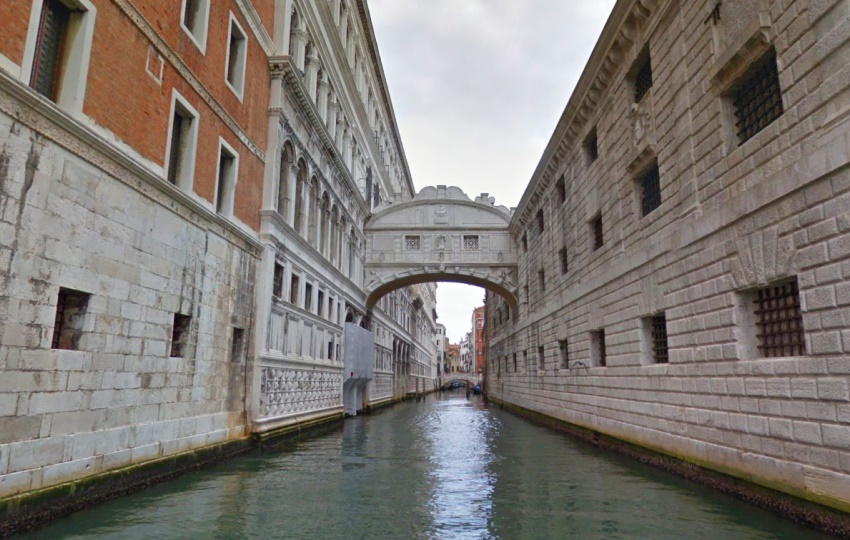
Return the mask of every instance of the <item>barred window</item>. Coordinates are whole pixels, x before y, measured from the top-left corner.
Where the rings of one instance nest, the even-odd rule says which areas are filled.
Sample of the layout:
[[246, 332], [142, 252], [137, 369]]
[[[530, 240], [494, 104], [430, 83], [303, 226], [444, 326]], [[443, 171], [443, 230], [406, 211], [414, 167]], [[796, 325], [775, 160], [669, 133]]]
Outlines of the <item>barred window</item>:
[[70, 289], [60, 288], [58, 295], [53, 334], [51, 348], [58, 349], [78, 350], [83, 331], [84, 320], [91, 294]]
[[604, 244], [602, 217], [600, 213], [590, 222], [592, 250], [595, 251], [601, 248]]
[[561, 369], [569, 369], [568, 339], [563, 339], [558, 342], [559, 346], [560, 364]]
[[537, 354], [538, 356], [538, 369], [541, 370], [545, 370], [545, 350], [544, 346], [540, 346], [539, 345]]
[[410, 251], [417, 251], [421, 250], [421, 236], [405, 236], [405, 250]]
[[539, 233], [542, 233], [545, 229], [545, 224], [544, 213], [542, 209], [539, 209], [536, 215], [536, 219]]
[[652, 358], [655, 363], [668, 363], [669, 359], [667, 333], [666, 320], [666, 315], [663, 313], [649, 318], [648, 323], [650, 334], [652, 350]]
[[559, 250], [559, 258], [561, 269], [562, 274], [566, 274], [568, 271], [568, 260], [567, 249], [568, 248], [564, 247]]
[[779, 82], [775, 48], [771, 48], [763, 57], [752, 66], [734, 91], [733, 102], [735, 111], [737, 134], [741, 144], [747, 141], [783, 114], [783, 108], [781, 92]]
[[763, 357], [801, 356], [806, 354], [798, 285], [796, 277], [793, 281], [777, 284], [755, 291], [753, 300], [755, 304], [756, 325], [759, 351]]
[[642, 217], [644, 217], [660, 206], [661, 202], [660, 179], [658, 164], [655, 160], [652, 165], [638, 177], [638, 182], [640, 193]]
[[283, 294], [284, 267], [276, 262], [274, 266], [273, 283], [273, 289], [272, 293], [274, 297], [281, 298]]
[[566, 192], [565, 179], [562, 174], [561, 177], [557, 180], [556, 185], [556, 190], [558, 198], [559, 203], [563, 204], [566, 200]]
[[479, 235], [463, 235], [464, 249], [466, 251], [479, 251]]
[[595, 126], [588, 135], [585, 141], [584, 146], [590, 163], [595, 162], [598, 158], [598, 141], [597, 130]]
[[591, 347], [592, 361], [594, 366], [598, 366], [605, 367], [607, 363], [605, 337], [605, 333], [604, 328], [596, 331], [591, 332]]
[[648, 46], [645, 46], [636, 61], [634, 69], [634, 102], [638, 104], [653, 86], [653, 76], [651, 66], [651, 61]]
[[231, 349], [231, 361], [235, 363], [240, 363], [245, 359], [246, 347], [245, 333], [244, 329], [234, 327], [233, 329]]
[[173, 317], [172, 333], [170, 357], [188, 357], [189, 334], [191, 321], [191, 317], [183, 314], [175, 313]]

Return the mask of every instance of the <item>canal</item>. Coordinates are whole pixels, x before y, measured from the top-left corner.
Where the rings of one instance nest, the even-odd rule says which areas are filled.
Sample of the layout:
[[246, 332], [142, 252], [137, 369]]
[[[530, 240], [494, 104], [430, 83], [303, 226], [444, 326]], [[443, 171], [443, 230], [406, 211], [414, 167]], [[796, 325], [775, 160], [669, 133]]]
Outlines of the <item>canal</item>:
[[62, 519], [20, 538], [136, 539], [257, 538], [294, 539], [555, 539], [578, 538], [633, 539], [812, 539], [824, 537], [742, 502], [633, 461], [597, 449], [484, 404], [478, 398], [467, 400], [462, 392], [431, 396], [419, 403], [405, 403], [376, 414], [346, 420], [342, 427], [320, 436], [287, 444], [275, 452], [249, 455]]

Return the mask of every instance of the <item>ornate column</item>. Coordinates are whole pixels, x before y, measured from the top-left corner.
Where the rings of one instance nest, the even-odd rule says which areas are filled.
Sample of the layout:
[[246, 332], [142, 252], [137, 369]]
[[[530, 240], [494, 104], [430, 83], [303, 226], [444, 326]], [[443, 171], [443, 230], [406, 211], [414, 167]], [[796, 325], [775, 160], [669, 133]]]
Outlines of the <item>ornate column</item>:
[[292, 31], [292, 42], [290, 45], [290, 53], [293, 58], [295, 64], [300, 70], [304, 70], [305, 66], [305, 53], [308, 36], [307, 32], [302, 28], [294, 28]]
[[306, 59], [305, 80], [305, 84], [307, 87], [309, 96], [315, 103], [317, 98], [317, 79], [320, 61], [313, 50]]

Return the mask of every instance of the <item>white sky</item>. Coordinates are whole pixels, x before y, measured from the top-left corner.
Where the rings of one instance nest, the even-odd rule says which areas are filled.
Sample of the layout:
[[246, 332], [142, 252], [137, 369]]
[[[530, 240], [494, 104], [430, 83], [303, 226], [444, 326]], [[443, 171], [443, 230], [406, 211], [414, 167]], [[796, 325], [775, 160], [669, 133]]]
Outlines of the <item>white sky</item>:
[[[614, 0], [369, 0], [369, 6], [402, 139], [416, 189], [439, 184], [460, 186], [471, 198], [485, 191], [496, 198], [496, 204], [516, 207], [614, 4]], [[471, 310], [483, 303], [484, 289], [442, 282], [437, 289], [439, 322], [445, 325], [451, 342], [456, 343], [471, 327]]]

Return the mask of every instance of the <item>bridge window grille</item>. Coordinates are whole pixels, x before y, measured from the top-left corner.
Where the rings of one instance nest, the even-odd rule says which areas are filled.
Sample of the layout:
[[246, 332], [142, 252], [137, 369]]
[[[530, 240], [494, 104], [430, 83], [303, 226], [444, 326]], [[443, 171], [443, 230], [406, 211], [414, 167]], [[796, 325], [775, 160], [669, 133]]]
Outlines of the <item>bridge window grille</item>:
[[479, 236], [475, 235], [465, 235], [463, 238], [464, 251], [479, 251]]
[[668, 337], [667, 336], [666, 315], [663, 313], [649, 318], [649, 326], [653, 358], [654, 363], [669, 363]]
[[783, 114], [783, 108], [781, 90], [779, 82], [775, 48], [771, 48], [749, 71], [733, 93], [733, 103], [735, 111], [737, 134], [741, 144], [747, 141]]
[[653, 76], [651, 66], [651, 62], [648, 45], [646, 46], [637, 58], [634, 70], [634, 99], [635, 103], [639, 103], [653, 86]]
[[58, 293], [55, 320], [51, 347], [55, 349], [78, 350], [80, 340], [82, 333], [85, 315], [91, 295], [83, 292], [64, 288], [60, 288]]
[[276, 262], [274, 265], [273, 282], [273, 289], [272, 293], [274, 297], [281, 298], [283, 294], [284, 267]]
[[405, 236], [405, 250], [410, 251], [417, 251], [421, 250], [421, 236]]
[[569, 369], [568, 339], [564, 339], [558, 341], [559, 346], [560, 364], [561, 369]]
[[189, 336], [191, 321], [191, 317], [183, 314], [175, 313], [173, 318], [172, 333], [170, 357], [188, 357]]
[[568, 261], [568, 257], [567, 250], [566, 246], [559, 249], [559, 260], [562, 274], [566, 274], [569, 268]]
[[792, 281], [770, 286], [756, 291], [754, 300], [758, 343], [758, 349], [763, 357], [805, 356], [805, 342], [798, 286], [796, 278]]
[[44, 0], [38, 32], [30, 85], [34, 89], [40, 94], [53, 101], [57, 99], [59, 84], [62, 73], [62, 61], [71, 12], [60, 0]]
[[593, 359], [593, 364], [597, 366], [604, 367], [607, 365], [605, 334], [604, 328], [596, 331], [591, 332], [591, 340]]
[[595, 162], [598, 158], [598, 141], [597, 130], [595, 126], [588, 135], [585, 141], [584, 146], [590, 163]]
[[591, 234], [592, 250], [595, 251], [601, 248], [604, 244], [603, 230], [602, 217], [600, 212], [590, 223]]
[[652, 165], [644, 172], [639, 176], [638, 181], [640, 193], [642, 217], [644, 217], [660, 206], [661, 202], [660, 179], [658, 164], [655, 160]]

